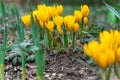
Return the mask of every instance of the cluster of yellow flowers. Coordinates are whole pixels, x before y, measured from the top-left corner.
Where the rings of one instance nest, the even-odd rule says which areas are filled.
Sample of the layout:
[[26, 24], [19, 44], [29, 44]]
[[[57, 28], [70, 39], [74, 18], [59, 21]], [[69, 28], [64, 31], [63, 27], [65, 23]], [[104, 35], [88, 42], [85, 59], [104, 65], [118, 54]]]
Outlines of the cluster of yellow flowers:
[[111, 30], [110, 32], [106, 31], [101, 32], [99, 36], [100, 42], [98, 42], [94, 40], [88, 43], [88, 45], [86, 44], [84, 45], [84, 49], [86, 53], [89, 57], [93, 58], [93, 60], [95, 60], [101, 67], [102, 68], [104, 69], [108, 66], [112, 66], [116, 60], [119, 64], [120, 62], [120, 31], [116, 30]]
[[[81, 8], [81, 12], [80, 10], [76, 10], [74, 11], [74, 15], [68, 15], [64, 17], [61, 16], [61, 15], [63, 11], [63, 7], [62, 5], [54, 6], [46, 6], [45, 4], [41, 5], [38, 5], [37, 10], [34, 10], [32, 13], [34, 21], [35, 23], [37, 19], [41, 27], [42, 28], [46, 27], [50, 32], [51, 33], [53, 32], [55, 24], [57, 27], [58, 28], [56, 28], [59, 34], [62, 35], [63, 31], [62, 30], [62, 25], [64, 24], [68, 30], [69, 31], [74, 30], [75, 33], [77, 33], [79, 29], [79, 24], [83, 18], [84, 23], [85, 27], [87, 25], [88, 21], [89, 7], [87, 5], [83, 5]], [[21, 19], [23, 23], [27, 26], [30, 26], [31, 22], [31, 16], [29, 13], [28, 15], [22, 16]]]

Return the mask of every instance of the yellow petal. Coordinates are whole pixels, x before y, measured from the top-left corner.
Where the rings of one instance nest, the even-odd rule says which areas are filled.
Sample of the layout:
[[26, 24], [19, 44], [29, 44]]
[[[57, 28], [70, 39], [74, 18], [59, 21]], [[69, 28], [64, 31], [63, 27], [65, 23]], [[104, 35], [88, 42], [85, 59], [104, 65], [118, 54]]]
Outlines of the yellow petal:
[[74, 28], [73, 27], [75, 20], [73, 15], [67, 15], [69, 16], [65, 16], [64, 19], [64, 23], [68, 30], [70, 31]]
[[80, 24], [76, 23], [74, 25], [74, 31], [76, 34], [79, 30], [79, 25]]
[[63, 32], [62, 31], [61, 26], [57, 26], [57, 31], [58, 31], [61, 36]]
[[59, 16], [55, 16], [53, 19], [55, 23], [57, 26], [61, 26], [63, 23], [63, 17]]
[[87, 45], [88, 44], [84, 44], [83, 48], [86, 54], [90, 57], [92, 57], [92, 54]]
[[26, 25], [25, 26], [29, 27], [31, 23], [31, 16], [29, 15], [24, 15], [26, 16], [22, 16], [21, 18], [22, 22]]
[[85, 16], [83, 20], [84, 21], [84, 25], [85, 27], [88, 23], [88, 18], [86, 17]]
[[43, 28], [44, 28], [44, 24], [40, 19], [39, 21], [40, 27]]
[[89, 9], [88, 5], [83, 5], [82, 8], [82, 12], [84, 17], [87, 17], [89, 14]]
[[107, 49], [106, 52], [107, 59], [109, 66], [112, 66], [114, 64], [115, 60], [115, 52], [111, 49]]
[[120, 65], [120, 46], [117, 50], [116, 57], [117, 60]]
[[63, 11], [63, 7], [64, 6], [60, 5], [56, 7], [56, 11], [58, 15], [61, 15]]
[[100, 53], [102, 54], [98, 55], [98, 59], [99, 57], [98, 62], [102, 69], [105, 69], [107, 66], [107, 57], [104, 53]]
[[74, 13], [74, 15], [76, 22], [80, 23], [80, 22], [82, 19], [82, 12], [77, 10], [75, 10]]
[[54, 22], [53, 21], [49, 21], [45, 24], [47, 28], [50, 32], [53, 32], [54, 26]]

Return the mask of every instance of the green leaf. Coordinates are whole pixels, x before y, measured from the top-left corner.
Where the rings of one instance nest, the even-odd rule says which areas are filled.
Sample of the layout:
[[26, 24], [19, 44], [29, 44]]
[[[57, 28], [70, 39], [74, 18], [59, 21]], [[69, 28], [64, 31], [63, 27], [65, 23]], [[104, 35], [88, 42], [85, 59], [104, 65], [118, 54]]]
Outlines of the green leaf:
[[120, 13], [117, 11], [115, 11], [117, 10], [106, 3], [104, 1], [104, 3], [110, 11], [120, 19]]
[[6, 15], [5, 8], [3, 1], [3, 0], [0, 1], [1, 2], [2, 12], [3, 17], [7, 16]]
[[32, 46], [26, 49], [29, 51], [30, 51], [34, 52], [39, 50], [40, 49], [36, 46]]
[[14, 66], [17, 65], [17, 57], [15, 57], [12, 62], [12, 63]]
[[109, 12], [108, 16], [108, 20], [111, 25], [114, 25], [116, 20], [116, 19], [115, 15], [111, 12]]
[[18, 44], [14, 44], [12, 45], [11, 45], [7, 47], [7, 51], [12, 50], [18, 47]]
[[31, 55], [29, 56], [28, 56], [26, 60], [30, 62], [36, 61], [35, 60], [35, 55]]
[[20, 47], [24, 49], [28, 46], [31, 46], [31, 43], [27, 42], [21, 42], [20, 45]]
[[45, 31], [44, 38], [44, 43], [45, 49], [47, 47], [48, 41], [48, 36], [46, 32]]

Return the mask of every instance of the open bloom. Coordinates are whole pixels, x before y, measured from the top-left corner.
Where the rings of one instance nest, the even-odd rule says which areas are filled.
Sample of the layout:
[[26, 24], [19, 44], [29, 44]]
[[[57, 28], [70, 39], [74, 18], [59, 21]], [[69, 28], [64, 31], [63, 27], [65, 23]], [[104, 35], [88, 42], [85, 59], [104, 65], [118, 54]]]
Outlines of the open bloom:
[[[116, 59], [119, 63], [120, 59], [120, 56], [119, 58], [120, 54], [120, 49], [117, 44], [118, 44], [116, 41], [115, 35], [117, 35], [115, 29], [113, 32], [111, 29], [111, 32], [105, 31], [101, 32], [100, 35], [100, 42], [94, 41], [89, 42], [87, 46], [87, 44], [84, 45], [84, 49], [86, 53], [89, 57], [93, 58], [93, 60], [95, 60], [101, 67], [102, 68], [104, 69], [108, 66], [112, 66], [114, 63]], [[120, 37], [120, 34], [118, 34], [119, 35]]]

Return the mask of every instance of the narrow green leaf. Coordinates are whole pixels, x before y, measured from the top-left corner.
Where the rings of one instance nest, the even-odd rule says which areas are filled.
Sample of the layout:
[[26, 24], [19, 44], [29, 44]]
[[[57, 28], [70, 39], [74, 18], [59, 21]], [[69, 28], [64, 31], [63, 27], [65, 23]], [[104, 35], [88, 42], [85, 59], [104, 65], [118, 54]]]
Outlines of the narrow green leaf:
[[2, 12], [3, 17], [7, 16], [6, 15], [5, 7], [3, 1], [3, 0], [0, 1], [1, 2]]
[[109, 3], [113, 5], [116, 9], [120, 9], [120, 5], [117, 3], [113, 1], [109, 0]]
[[64, 43], [64, 47], [68, 46], [68, 37], [66, 28], [65, 27], [63, 28], [64, 34], [63, 35]]
[[117, 13], [119, 12], [114, 9], [116, 8], [111, 7], [111, 6], [104, 2], [104, 3], [110, 11], [114, 14], [120, 19], [120, 13]]
[[108, 15], [108, 20], [111, 25], [114, 25], [116, 20], [116, 16], [111, 12], [109, 12]]
[[7, 27], [5, 26], [4, 34], [3, 45], [3, 49], [6, 49], [7, 42], [7, 38], [8, 32], [7, 31]]

